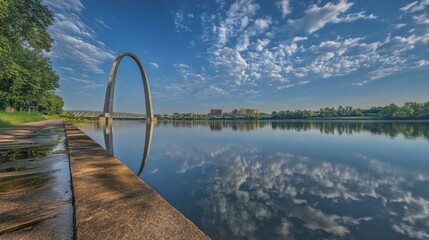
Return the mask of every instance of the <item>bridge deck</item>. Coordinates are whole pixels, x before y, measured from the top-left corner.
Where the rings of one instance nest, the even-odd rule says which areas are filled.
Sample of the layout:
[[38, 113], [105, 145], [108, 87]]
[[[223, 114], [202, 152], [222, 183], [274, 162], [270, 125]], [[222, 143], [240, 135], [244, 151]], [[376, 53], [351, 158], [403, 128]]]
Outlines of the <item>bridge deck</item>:
[[[63, 112], [68, 113], [76, 117], [91, 118], [96, 118], [102, 115], [103, 113], [100, 111], [93, 111], [75, 110], [68, 110]], [[113, 118], [116, 119], [146, 119], [146, 115], [145, 114], [133, 113], [117, 112], [114, 112], [113, 114]]]

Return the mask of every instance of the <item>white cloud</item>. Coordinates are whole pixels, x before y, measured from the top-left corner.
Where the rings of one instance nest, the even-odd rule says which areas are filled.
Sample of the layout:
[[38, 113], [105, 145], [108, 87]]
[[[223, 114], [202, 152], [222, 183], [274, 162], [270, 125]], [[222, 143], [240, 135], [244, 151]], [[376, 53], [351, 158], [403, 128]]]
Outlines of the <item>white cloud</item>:
[[265, 31], [269, 27], [272, 22], [271, 18], [267, 17], [269, 18], [261, 19], [259, 19], [255, 20], [255, 25], [257, 30], [260, 31]]
[[222, 11], [225, 6], [225, 1], [223, 0], [215, 0], [215, 1], [219, 6]]
[[59, 67], [59, 68], [67, 71], [74, 72], [74, 69], [69, 67], [66, 67], [62, 66], [64, 67]]
[[429, 4], [429, 0], [422, 0], [418, 1], [415, 1], [411, 3], [404, 6], [405, 7], [400, 8], [401, 11], [408, 12], [416, 12], [424, 10]]
[[185, 21], [188, 19], [192, 19], [194, 16], [191, 14], [187, 14], [185, 17], [182, 10], [180, 10], [174, 14], [174, 21], [175, 27], [177, 32], [183, 31], [187, 31], [190, 32], [191, 30], [185, 23]]
[[62, 10], [73, 12], [80, 13], [84, 8], [83, 4], [79, 1], [81, 0], [46, 0], [42, 2], [51, 8], [56, 9], [64, 9]]
[[394, 73], [403, 71], [408, 70], [416, 69], [428, 66], [429, 65], [429, 61], [425, 60], [413, 61], [408, 61], [399, 57], [395, 56], [393, 56], [386, 58], [391, 61], [386, 60], [384, 64], [380, 67], [373, 71], [369, 72], [369, 80], [364, 81], [360, 83], [355, 84], [358, 85], [362, 85], [378, 79], [384, 77], [394, 74]]
[[308, 39], [307, 37], [303, 37], [297, 36], [293, 38], [292, 41], [293, 42], [297, 43], [296, 42], [304, 41]]
[[427, 14], [426, 13], [424, 14], [413, 16], [413, 21], [414, 19], [417, 24], [429, 25], [429, 18]]
[[81, 88], [84, 89], [90, 89], [94, 88], [103, 87], [104, 85], [105, 84], [100, 84], [90, 80], [81, 79], [79, 78], [71, 77], [67, 79], [77, 82], [83, 83], [85, 85]]
[[215, 18], [216, 20], [216, 15], [210, 15], [204, 12], [205, 13], [202, 13], [200, 18], [201, 20], [202, 31], [202, 35], [201, 38], [202, 42], [208, 42], [212, 37], [212, 33], [215, 32], [216, 32], [216, 28], [214, 24]]
[[[398, 40], [412, 44], [413, 39], [395, 37], [393, 40], [388, 36], [384, 42], [373, 42], [365, 43], [363, 38], [353, 38], [324, 41], [317, 45], [313, 45], [303, 51], [308, 58], [313, 59], [311, 62], [308, 62], [299, 69], [305, 70], [296, 77], [302, 77], [306, 76], [312, 79], [317, 78], [327, 78], [335, 76], [341, 76], [346, 75], [361, 69], [368, 69], [368, 79], [352, 84], [359, 86], [388, 75], [407, 69], [420, 68], [423, 64], [412, 63], [407, 62], [405, 57], [401, 55], [403, 51], [409, 51], [409, 47], [403, 49], [397, 44]], [[299, 68], [297, 68], [293, 71], [296, 73]]]
[[[249, 19], [250, 19], [254, 16], [256, 12], [260, 7], [258, 4], [254, 4], [252, 0], [238, 0], [231, 5], [229, 10], [226, 13], [226, 18], [221, 22], [219, 27], [215, 28], [217, 32], [218, 38], [218, 45], [225, 45], [230, 37], [234, 36], [239, 33], [241, 33], [244, 28], [247, 27]], [[247, 20], [242, 21], [246, 18]]]
[[308, 33], [312, 33], [318, 31], [326, 25], [330, 23], [352, 22], [361, 19], [374, 19], [377, 17], [373, 14], [367, 15], [363, 12], [355, 13], [344, 15], [354, 4], [345, 0], [340, 0], [336, 5], [331, 2], [326, 3], [322, 8], [314, 4], [307, 9], [303, 18], [297, 19], [289, 19], [288, 22], [289, 27], [296, 31], [303, 31]]
[[396, 29], [400, 29], [408, 25], [404, 23], [399, 23], [401, 24], [397, 24], [394, 26]]
[[229, 93], [226, 89], [219, 85], [222, 83], [217, 84], [213, 77], [206, 76], [203, 68], [200, 72], [196, 71], [186, 64], [182, 63], [178, 63], [173, 65], [180, 77], [181, 82], [177, 83], [177, 82], [170, 83], [166, 86], [167, 92], [173, 96], [184, 93], [196, 95], [204, 97], [211, 96], [228, 95]]
[[250, 37], [246, 34], [243, 34], [241, 38], [238, 39], [238, 43], [235, 48], [236, 50], [240, 52], [243, 51], [247, 50], [250, 43], [249, 38]]
[[96, 18], [95, 17], [95, 21], [99, 26], [108, 30], [113, 30], [112, 28], [105, 23], [102, 19]]
[[427, 232], [420, 230], [417, 229], [413, 226], [408, 225], [404, 223], [399, 223], [401, 224], [394, 224], [392, 227], [392, 229], [399, 233], [400, 233], [411, 238], [424, 239], [429, 239], [429, 235]]
[[256, 41], [255, 47], [256, 51], [260, 52], [261, 51], [269, 44], [270, 40], [268, 39], [257, 39], [257, 43]]
[[289, 45], [281, 44], [279, 44], [276, 48], [277, 52], [281, 57], [292, 56], [297, 51], [298, 47], [296, 43], [293, 43]]
[[46, 4], [53, 9], [55, 16], [55, 20], [53, 25], [48, 30], [54, 40], [52, 51], [46, 54], [55, 59], [59, 59], [73, 62], [83, 70], [93, 73], [104, 73], [104, 71], [101, 67], [106, 61], [114, 59], [113, 53], [106, 47], [104, 43], [97, 39], [96, 32], [86, 24], [79, 15], [84, 8], [81, 2], [77, 0], [59, 1], [47, 1]]
[[248, 76], [246, 70], [248, 65], [246, 61], [243, 57], [238, 50], [236, 50], [226, 47], [216, 50], [213, 57], [212, 62], [216, 68], [222, 71], [226, 71], [230, 76], [233, 76], [232, 83], [235, 85], [240, 85], [247, 80]]
[[[184, 83], [179, 87], [192, 89], [196, 92], [201, 92], [204, 86], [207, 90], [212, 86], [229, 90], [218, 94], [240, 94], [254, 93], [265, 87], [277, 89], [284, 89], [304, 85], [316, 80], [327, 78], [343, 76], [362, 70], [367, 72], [367, 78], [352, 85], [362, 85], [393, 73], [406, 70], [406, 67], [419, 68], [426, 67], [420, 56], [406, 62], [410, 52], [429, 42], [429, 32], [426, 26], [428, 22], [426, 12], [411, 17], [415, 21], [395, 24], [391, 27], [401, 28], [415, 24], [413, 31], [405, 35], [392, 36], [388, 34], [384, 41], [370, 41], [368, 37], [357, 36], [345, 37], [338, 32], [334, 38], [330, 32], [328, 37], [323, 34], [319, 37], [314, 33], [329, 24], [348, 23], [365, 19], [377, 19], [375, 15], [361, 10], [353, 11], [354, 3], [344, 0], [310, 5], [304, 12], [303, 17], [296, 19], [275, 19], [271, 16], [266, 16], [259, 5], [254, 0], [236, 0], [229, 6], [222, 1], [225, 10], [213, 15], [206, 13], [201, 14], [202, 33], [201, 40], [209, 45], [206, 56], [211, 68], [209, 72], [201, 71], [189, 71], [193, 74], [199, 74], [205, 78], [204, 84], [191, 85], [187, 83], [190, 73], [182, 72]], [[281, 9], [284, 2], [290, 11], [289, 1], [276, 1], [277, 6]], [[395, 68], [395, 64], [404, 64]]]
[[322, 28], [329, 23], [337, 23], [340, 15], [345, 12], [349, 10], [353, 5], [353, 3], [349, 3], [344, 0], [340, 0], [337, 5], [329, 2], [322, 7], [320, 7], [314, 4], [309, 8], [305, 11], [305, 16], [299, 19], [291, 20], [293, 19], [287, 20], [290, 27], [297, 31], [304, 30], [305, 32], [312, 33]]
[[214, 85], [213, 85], [209, 86], [210, 87], [204, 89], [204, 94], [208, 94], [223, 95], [228, 95], [228, 92], [225, 90], [221, 88]]
[[154, 62], [151, 62], [149, 63], [153, 68], [158, 69], [159, 67], [159, 65], [158, 64]]
[[165, 88], [169, 95], [167, 96], [175, 96], [184, 93], [187, 89], [185, 85], [184, 84], [176, 83], [171, 83], [167, 85], [166, 84]]
[[362, 12], [350, 14], [348, 14], [342, 17], [339, 17], [333, 21], [334, 23], [347, 22], [352, 22], [361, 19], [374, 19], [378, 18], [373, 14], [367, 15], [364, 14], [366, 13], [362, 11]]
[[174, 66], [181, 76], [182, 76], [186, 83], [193, 84], [197, 84], [202, 82], [206, 80], [206, 77], [199, 73], [194, 72], [188, 65], [182, 63], [174, 64]]
[[282, 13], [283, 18], [290, 14], [292, 12], [290, 8], [290, 5], [289, 0], [281, 0], [275, 4], [277, 4], [277, 5], [280, 9]]

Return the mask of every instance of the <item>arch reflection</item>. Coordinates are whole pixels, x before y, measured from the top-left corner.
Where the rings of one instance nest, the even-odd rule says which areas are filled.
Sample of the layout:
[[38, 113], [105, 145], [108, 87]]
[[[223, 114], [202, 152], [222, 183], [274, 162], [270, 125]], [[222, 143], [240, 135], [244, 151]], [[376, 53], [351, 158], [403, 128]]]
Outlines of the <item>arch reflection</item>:
[[[150, 150], [150, 149], [153, 133], [154, 121], [149, 121], [151, 122], [146, 122], [145, 139], [144, 149], [142, 157], [142, 159], [137, 175], [140, 176], [144, 169]], [[106, 149], [111, 155], [114, 155], [113, 133], [113, 124], [102, 124], [103, 130], [104, 141]]]

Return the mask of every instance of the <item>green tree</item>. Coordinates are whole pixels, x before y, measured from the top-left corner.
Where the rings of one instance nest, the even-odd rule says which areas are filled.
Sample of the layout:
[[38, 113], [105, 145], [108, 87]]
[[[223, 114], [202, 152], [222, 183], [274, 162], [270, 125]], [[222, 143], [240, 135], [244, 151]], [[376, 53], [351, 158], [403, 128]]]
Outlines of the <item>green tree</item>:
[[337, 109], [337, 115], [341, 117], [344, 116], [345, 116], [345, 109], [340, 105]]
[[61, 97], [53, 93], [49, 92], [42, 100], [39, 105], [40, 106], [40, 110], [42, 113], [50, 115], [54, 114], [58, 114], [62, 113], [62, 110], [64, 103]]
[[22, 47], [24, 46], [29, 47], [39, 53], [43, 50], [49, 51], [51, 47], [52, 39], [46, 29], [53, 23], [53, 13], [38, 0], [0, 0], [0, 22], [2, 23], [0, 26], [0, 32], [2, 40], [2, 43], [6, 42], [13, 47]]
[[[40, 106], [42, 109], [42, 103], [50, 103], [54, 104], [58, 101], [52, 101], [55, 89], [59, 86], [59, 77], [52, 69], [51, 64], [48, 58], [42, 54], [42, 51], [49, 51], [53, 41], [46, 29], [52, 24], [53, 18], [52, 12], [38, 0], [0, 0], [0, 103], [0, 107], [10, 106], [21, 109], [33, 106]], [[48, 108], [55, 108], [55, 105]]]

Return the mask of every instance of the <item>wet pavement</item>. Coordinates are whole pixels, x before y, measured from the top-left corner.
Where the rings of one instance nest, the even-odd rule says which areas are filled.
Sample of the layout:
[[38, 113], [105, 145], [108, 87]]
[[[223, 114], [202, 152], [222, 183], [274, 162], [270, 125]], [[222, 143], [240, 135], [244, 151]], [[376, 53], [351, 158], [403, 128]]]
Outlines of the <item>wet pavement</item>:
[[50, 120], [26, 124], [0, 130], [0, 239], [74, 239], [73, 214], [72, 197], [69, 165], [65, 142], [64, 126], [62, 120]]

